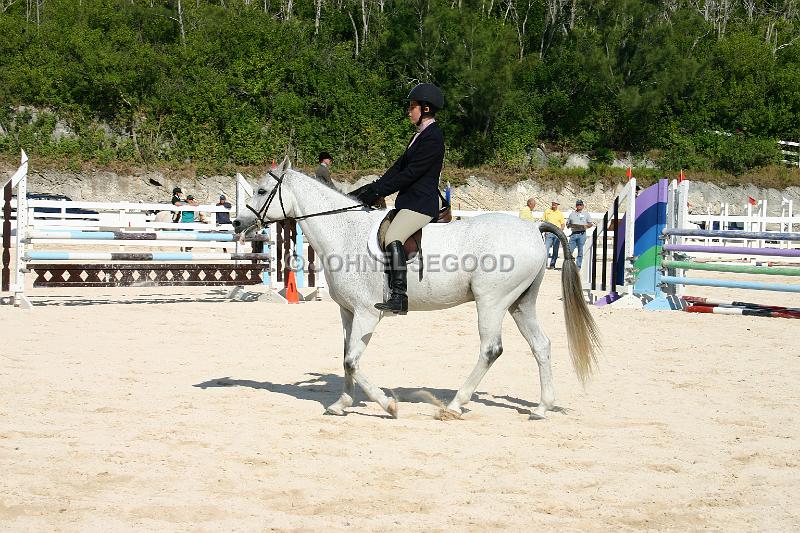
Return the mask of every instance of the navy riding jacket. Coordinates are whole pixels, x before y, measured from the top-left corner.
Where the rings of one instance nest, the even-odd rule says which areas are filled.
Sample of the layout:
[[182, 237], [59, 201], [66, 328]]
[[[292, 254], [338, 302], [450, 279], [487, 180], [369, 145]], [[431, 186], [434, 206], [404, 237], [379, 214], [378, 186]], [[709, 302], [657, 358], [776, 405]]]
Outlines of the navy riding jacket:
[[434, 121], [425, 128], [403, 154], [381, 178], [374, 182], [376, 192], [385, 197], [398, 191], [395, 203], [397, 209], [407, 209], [433, 217], [438, 217], [439, 207], [439, 179], [442, 169], [445, 150], [443, 133]]

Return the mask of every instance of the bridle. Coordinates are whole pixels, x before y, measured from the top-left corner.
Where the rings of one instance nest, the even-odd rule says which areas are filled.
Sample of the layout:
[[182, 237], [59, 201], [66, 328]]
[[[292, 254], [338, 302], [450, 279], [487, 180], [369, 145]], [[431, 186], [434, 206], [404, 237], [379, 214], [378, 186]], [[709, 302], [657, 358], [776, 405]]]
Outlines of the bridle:
[[[263, 228], [271, 222], [277, 222], [287, 220], [301, 220], [313, 217], [339, 213], [350, 211], [357, 209], [367, 211], [371, 211], [372, 207], [361, 204], [294, 217], [288, 217], [285, 210], [281, 190], [286, 171], [284, 169], [279, 177], [271, 170], [267, 173], [276, 180], [276, 184], [269, 193], [266, 200], [262, 206], [258, 211], [248, 204], [245, 206], [256, 215], [256, 224]], [[284, 219], [270, 221], [265, 219], [268, 208], [277, 195], [283, 215]], [[259, 187], [258, 194], [262, 195], [267, 192]]]

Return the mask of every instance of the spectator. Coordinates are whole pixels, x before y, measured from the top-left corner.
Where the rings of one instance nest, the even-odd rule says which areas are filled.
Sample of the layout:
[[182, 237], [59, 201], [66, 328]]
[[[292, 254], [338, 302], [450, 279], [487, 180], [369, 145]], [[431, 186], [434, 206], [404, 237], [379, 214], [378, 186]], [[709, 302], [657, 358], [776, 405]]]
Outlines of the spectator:
[[[545, 239], [545, 244], [547, 256], [549, 260], [548, 269], [555, 269], [556, 263], [558, 256], [560, 244], [558, 237], [555, 234], [547, 232]], [[555, 200], [551, 202], [551, 207], [543, 212], [542, 220], [554, 224], [563, 230], [565, 227], [565, 220], [563, 214], [559, 209], [559, 202]]]
[[591, 220], [589, 213], [584, 211], [584, 202], [581, 200], [577, 200], [575, 210], [570, 213], [567, 220], [567, 224], [572, 232], [569, 239], [569, 251], [571, 256], [577, 247], [578, 253], [576, 261], [579, 270], [582, 265], [584, 247], [586, 239], [586, 229], [595, 225]]
[[315, 175], [316, 179], [332, 188], [335, 188], [330, 176], [330, 166], [332, 163], [332, 156], [327, 152], [321, 152], [319, 155], [319, 165], [315, 171]]
[[535, 208], [536, 204], [536, 200], [532, 197], [527, 200], [526, 206], [520, 209], [519, 216], [521, 219], [526, 220], [533, 222], [534, 221], [533, 216], [533, 212]]
[[[194, 223], [195, 221], [196, 211], [181, 211], [180, 223]], [[189, 195], [186, 197], [186, 201], [179, 205], [183, 205], [196, 206], [200, 204], [195, 200], [193, 195]]]
[[231, 224], [230, 213], [231, 207], [232, 209], [232, 204], [226, 200], [226, 195], [220, 195], [218, 203], [215, 205], [223, 207], [228, 211], [224, 212], [219, 211], [215, 213], [216, 217], [216, 224], [219, 225], [227, 224]]

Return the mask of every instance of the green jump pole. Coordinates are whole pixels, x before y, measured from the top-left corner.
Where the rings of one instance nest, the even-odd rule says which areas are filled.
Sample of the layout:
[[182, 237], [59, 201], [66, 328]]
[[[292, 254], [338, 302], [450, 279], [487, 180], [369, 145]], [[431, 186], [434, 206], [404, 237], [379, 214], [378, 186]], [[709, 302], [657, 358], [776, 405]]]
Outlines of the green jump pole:
[[786, 267], [771, 267], [744, 265], [730, 265], [711, 263], [701, 263], [690, 261], [663, 261], [662, 266], [669, 268], [689, 270], [695, 270], [719, 272], [741, 273], [754, 274], [774, 275], [793, 276], [800, 276], [800, 268]]

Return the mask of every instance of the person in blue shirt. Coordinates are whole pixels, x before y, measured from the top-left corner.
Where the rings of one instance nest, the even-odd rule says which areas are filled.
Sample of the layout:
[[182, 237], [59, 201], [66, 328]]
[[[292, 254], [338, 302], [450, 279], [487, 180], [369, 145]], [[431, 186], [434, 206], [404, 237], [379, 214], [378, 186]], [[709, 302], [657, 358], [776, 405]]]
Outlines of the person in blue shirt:
[[219, 225], [227, 224], [231, 224], [230, 213], [232, 207], [232, 203], [228, 202], [225, 195], [220, 195], [218, 203], [216, 205], [219, 207], [224, 207], [228, 212], [221, 212], [219, 211], [215, 213], [216, 217], [216, 224]]
[[[180, 223], [194, 223], [195, 219], [196, 211], [182, 211], [181, 216]], [[195, 200], [193, 195], [187, 195], [186, 202], [175, 205], [185, 205], [196, 206], [200, 204]]]

